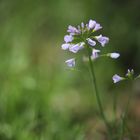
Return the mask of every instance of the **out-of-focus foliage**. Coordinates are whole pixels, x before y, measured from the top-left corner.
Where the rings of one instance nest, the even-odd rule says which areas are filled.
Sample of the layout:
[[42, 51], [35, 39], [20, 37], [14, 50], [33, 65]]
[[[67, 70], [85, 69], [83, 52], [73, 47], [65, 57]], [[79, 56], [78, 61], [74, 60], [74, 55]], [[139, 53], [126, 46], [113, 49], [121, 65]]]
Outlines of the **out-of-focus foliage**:
[[[96, 70], [100, 90], [105, 103], [107, 105], [106, 110], [110, 113], [109, 111], [112, 101], [107, 99], [112, 97], [113, 89], [115, 88], [114, 94], [118, 94], [119, 92], [112, 83], [111, 77], [115, 73], [124, 72], [128, 68], [136, 68], [136, 73], [140, 73], [140, 67], [139, 63], [140, 55], [140, 16], [139, 12], [140, 4], [139, 0], [70, 0], [1, 0], [0, 3], [0, 139], [3, 140], [83, 140], [90, 140], [93, 136], [100, 139], [100, 135], [95, 130], [103, 124], [96, 118], [97, 110], [96, 103], [92, 94], [92, 89], [87, 66], [81, 62], [79, 67], [80, 71], [71, 71], [66, 68], [64, 64], [65, 59], [70, 57], [70, 55], [61, 51], [61, 46], [66, 29], [69, 24], [76, 25], [83, 21], [86, 22], [90, 19], [95, 19], [103, 25], [105, 34], [110, 37], [110, 43], [104, 50], [111, 51], [118, 50], [121, 54], [121, 58], [117, 61], [113, 61], [107, 58], [96, 62]], [[110, 114], [110, 119], [112, 119], [112, 115]]]

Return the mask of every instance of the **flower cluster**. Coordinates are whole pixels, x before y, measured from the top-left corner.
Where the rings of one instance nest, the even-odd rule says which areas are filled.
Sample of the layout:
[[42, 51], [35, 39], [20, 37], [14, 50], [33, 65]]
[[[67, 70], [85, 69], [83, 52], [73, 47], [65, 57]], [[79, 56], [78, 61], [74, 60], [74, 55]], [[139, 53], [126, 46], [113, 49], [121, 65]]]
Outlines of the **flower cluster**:
[[131, 80], [139, 78], [139, 76], [135, 78], [134, 77], [134, 70], [132, 69], [133, 70], [128, 69], [126, 74], [125, 77], [122, 77], [117, 74], [115, 74], [112, 78], [114, 83], [117, 83], [123, 80], [131, 79]]
[[[67, 33], [68, 31], [69, 35], [65, 35], [64, 38], [64, 44], [62, 44], [61, 48], [64, 50], [68, 50], [73, 53], [76, 53], [85, 48], [89, 47], [91, 50], [91, 55], [92, 61], [100, 56], [108, 56], [114, 59], [118, 58], [121, 55], [118, 53], [111, 53], [100, 55], [98, 54], [102, 51], [98, 49], [95, 49], [96, 44], [98, 43], [103, 47], [109, 42], [109, 38], [100, 34], [101, 35], [97, 35], [95, 34], [98, 30], [102, 29], [102, 26], [94, 20], [88, 20], [90, 21], [86, 24], [83, 23], [83, 22], [77, 27], [76, 27], [69, 25], [68, 28]], [[64, 62], [66, 63], [68, 67], [74, 67], [75, 65], [75, 58], [72, 58]]]

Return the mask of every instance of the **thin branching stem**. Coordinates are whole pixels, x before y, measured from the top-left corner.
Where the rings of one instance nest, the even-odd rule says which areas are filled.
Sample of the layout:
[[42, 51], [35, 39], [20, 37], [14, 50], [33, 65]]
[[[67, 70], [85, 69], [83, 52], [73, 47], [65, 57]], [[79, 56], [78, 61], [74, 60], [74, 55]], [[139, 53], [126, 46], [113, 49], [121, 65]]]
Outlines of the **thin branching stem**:
[[111, 133], [110, 129], [111, 129], [109, 124], [105, 116], [102, 105], [99, 93], [97, 85], [96, 78], [95, 74], [93, 61], [91, 59], [91, 54], [90, 50], [91, 52], [90, 48], [87, 47], [88, 50], [89, 64], [90, 67], [92, 78], [93, 83], [92, 81], [95, 90], [95, 94], [97, 102], [100, 112], [102, 118], [109, 132], [109, 135], [111, 135]]

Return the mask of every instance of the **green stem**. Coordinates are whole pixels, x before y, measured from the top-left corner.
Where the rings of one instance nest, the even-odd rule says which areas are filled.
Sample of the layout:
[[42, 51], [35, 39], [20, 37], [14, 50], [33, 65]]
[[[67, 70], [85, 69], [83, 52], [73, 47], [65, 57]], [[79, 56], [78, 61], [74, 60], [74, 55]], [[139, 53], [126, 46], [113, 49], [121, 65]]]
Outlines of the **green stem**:
[[100, 112], [102, 118], [110, 134], [111, 132], [110, 131], [110, 127], [104, 113], [103, 108], [101, 102], [100, 95], [99, 97], [99, 92], [97, 87], [96, 76], [95, 75], [93, 61], [91, 60], [91, 56], [90, 52], [91, 54], [90, 50], [91, 51], [89, 47], [88, 50], [89, 63], [92, 76], [93, 86], [94, 86], [96, 98], [97, 102]]

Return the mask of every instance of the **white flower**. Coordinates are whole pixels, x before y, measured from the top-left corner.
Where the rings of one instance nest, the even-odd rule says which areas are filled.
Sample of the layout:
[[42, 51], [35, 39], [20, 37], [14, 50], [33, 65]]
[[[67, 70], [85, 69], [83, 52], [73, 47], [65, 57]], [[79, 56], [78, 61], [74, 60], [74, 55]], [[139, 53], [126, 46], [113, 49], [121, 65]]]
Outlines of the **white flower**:
[[94, 30], [95, 31], [102, 29], [102, 26], [98, 23], [96, 23]]
[[83, 42], [81, 42], [75, 45], [71, 45], [73, 46], [69, 47], [69, 51], [74, 52], [72, 53], [76, 53], [80, 50], [84, 48], [85, 43]]
[[121, 54], [117, 53], [113, 52], [115, 53], [110, 53], [110, 57], [114, 59], [117, 59], [120, 55]]
[[72, 42], [73, 38], [73, 36], [71, 35], [65, 35], [64, 37], [64, 41], [67, 42], [65, 43]]
[[71, 58], [73, 59], [69, 59], [64, 62], [66, 63], [68, 67], [74, 67], [75, 65], [75, 58]]
[[89, 24], [88, 25], [89, 29], [93, 29], [95, 27], [96, 23], [97, 22], [93, 20], [89, 20]]
[[92, 56], [91, 57], [92, 59], [96, 59], [99, 55], [97, 54], [101, 51], [100, 50], [94, 49], [92, 51]]
[[125, 78], [118, 76], [120, 75], [115, 74], [112, 78], [114, 83], [116, 83], [124, 79]]
[[86, 39], [89, 45], [94, 46], [96, 45], [96, 42], [93, 40], [89, 38]]
[[70, 44], [64, 43], [66, 44], [62, 44], [61, 48], [64, 50], [67, 50], [70, 46]]
[[69, 35], [74, 35], [79, 33], [78, 29], [76, 27], [69, 25], [68, 28], [67, 32], [71, 34]]
[[101, 35], [95, 37], [100, 44], [101, 42], [102, 47], [103, 47], [109, 42], [109, 38]]

